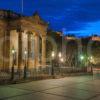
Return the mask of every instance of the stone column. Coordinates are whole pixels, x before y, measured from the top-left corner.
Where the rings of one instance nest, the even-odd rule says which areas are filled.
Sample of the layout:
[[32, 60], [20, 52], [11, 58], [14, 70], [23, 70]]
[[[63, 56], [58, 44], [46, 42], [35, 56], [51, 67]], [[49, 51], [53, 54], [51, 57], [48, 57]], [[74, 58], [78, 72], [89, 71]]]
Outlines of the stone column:
[[27, 45], [28, 49], [28, 59], [27, 64], [28, 68], [30, 68], [31, 62], [31, 36], [32, 34], [31, 33], [27, 33], [27, 40], [28, 44], [27, 42], [28, 47]]
[[4, 54], [4, 56], [3, 54], [4, 58], [3, 61], [4, 59], [4, 70], [7, 71], [9, 70], [10, 64], [10, 30], [7, 28], [6, 32], [5, 30], [4, 39], [4, 50], [3, 48], [4, 52], [3, 50]]
[[3, 61], [4, 63], [4, 32], [3, 28], [0, 27], [0, 71], [2, 69], [3, 71], [3, 66], [4, 68], [3, 64], [4, 65]]
[[31, 54], [32, 58], [31, 60], [32, 64], [32, 68], [34, 68], [35, 64], [35, 39], [33, 34], [32, 34], [31, 47], [31, 52], [32, 56]]
[[34, 51], [34, 57], [35, 55], [34, 59], [35, 63], [35, 67], [38, 67], [39, 63], [39, 39], [38, 35], [35, 35], [34, 38], [35, 42], [34, 40], [35, 43], [34, 48], [35, 53]]
[[46, 36], [44, 36], [46, 35], [42, 36], [42, 67], [45, 67], [46, 63]]
[[18, 30], [18, 70], [20, 73], [20, 69], [22, 68], [23, 61], [22, 54], [22, 31], [20, 30]]

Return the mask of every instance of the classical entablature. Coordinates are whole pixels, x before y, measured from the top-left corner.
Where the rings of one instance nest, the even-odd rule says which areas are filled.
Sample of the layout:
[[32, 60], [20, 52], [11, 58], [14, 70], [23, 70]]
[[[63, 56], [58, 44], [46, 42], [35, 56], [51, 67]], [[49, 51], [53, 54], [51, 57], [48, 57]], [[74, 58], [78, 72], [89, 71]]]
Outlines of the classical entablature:
[[[36, 34], [38, 32], [45, 35], [46, 33], [46, 29], [47, 31], [48, 24], [41, 19], [37, 12], [35, 12], [33, 16], [22, 16], [13, 12], [4, 10], [1, 10], [0, 13], [0, 26], [4, 25], [6, 27], [10, 26], [8, 27], [12, 29], [15, 30], [13, 29], [17, 29], [21, 28], [21, 30], [27, 30], [28, 28], [28, 30], [33, 32], [36, 31]], [[8, 22], [10, 23], [5, 23]]]
[[[48, 25], [47, 23], [43, 21], [37, 12], [32, 16], [24, 16], [13, 12], [8, 10], [0, 10], [0, 38], [3, 38], [4, 42], [3, 40], [2, 50], [1, 48], [0, 53], [1, 51], [0, 55], [2, 55], [0, 59], [0, 67], [6, 68], [4, 67], [7, 67], [8, 68], [12, 66], [12, 60], [11, 51], [12, 47], [16, 49], [16, 59], [17, 65], [16, 63], [16, 68], [22, 68], [24, 67], [23, 60], [23, 50], [25, 50], [26, 49], [28, 53], [28, 59], [27, 57], [28, 67], [30, 67], [31, 68], [35, 66], [45, 66], [46, 64], [46, 37]], [[41, 52], [40, 53], [39, 48], [40, 44], [39, 45], [40, 40], [39, 40], [41, 37]], [[31, 59], [30, 56], [33, 51], [34, 53], [34, 59]], [[32, 43], [33, 40], [34, 43], [34, 47], [31, 47]], [[41, 56], [40, 58], [39, 54], [39, 52]], [[32, 40], [31, 39], [32, 37], [34, 39]], [[34, 48], [34, 50], [31, 49]], [[5, 60], [6, 59], [8, 60]]]

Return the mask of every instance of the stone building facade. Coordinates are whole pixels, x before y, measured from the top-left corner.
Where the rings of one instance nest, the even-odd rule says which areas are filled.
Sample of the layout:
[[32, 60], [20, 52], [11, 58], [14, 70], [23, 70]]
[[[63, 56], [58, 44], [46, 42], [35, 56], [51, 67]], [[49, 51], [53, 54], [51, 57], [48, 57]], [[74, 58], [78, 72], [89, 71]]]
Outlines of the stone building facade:
[[[13, 65], [13, 59], [16, 59], [15, 60], [15, 65], [14, 63], [15, 68], [23, 69], [25, 65], [25, 55], [27, 58], [27, 64], [28, 68], [32, 68], [36, 67], [38, 68], [40, 66], [44, 67], [46, 64], [46, 36], [48, 24], [42, 20], [40, 16], [39, 16], [37, 12], [34, 13], [33, 16], [23, 16], [19, 14], [15, 13], [11, 11], [5, 10], [0, 10], [0, 69], [4, 69], [5, 70], [11, 68]], [[15, 52], [14, 58], [13, 57], [12, 50], [16, 51]], [[26, 56], [25, 53], [25, 52], [27, 52]]]

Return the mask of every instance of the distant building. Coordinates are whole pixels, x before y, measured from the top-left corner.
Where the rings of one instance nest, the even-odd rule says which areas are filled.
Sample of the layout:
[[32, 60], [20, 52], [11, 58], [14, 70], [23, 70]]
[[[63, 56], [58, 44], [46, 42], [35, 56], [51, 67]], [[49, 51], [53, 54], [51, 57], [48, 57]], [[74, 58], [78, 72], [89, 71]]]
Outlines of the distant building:
[[94, 41], [100, 41], [100, 36], [92, 36], [91, 40], [92, 39]]

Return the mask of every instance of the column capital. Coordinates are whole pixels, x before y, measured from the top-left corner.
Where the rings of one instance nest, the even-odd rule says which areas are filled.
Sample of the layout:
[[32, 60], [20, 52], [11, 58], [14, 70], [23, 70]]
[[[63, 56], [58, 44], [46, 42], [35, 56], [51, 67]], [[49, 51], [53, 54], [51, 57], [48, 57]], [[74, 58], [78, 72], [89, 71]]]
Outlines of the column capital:
[[46, 38], [46, 35], [42, 35], [42, 38]]
[[17, 27], [16, 31], [19, 32], [25, 32], [20, 28], [22, 27]]
[[36, 33], [33, 34], [34, 37], [38, 37], [39, 35]]

